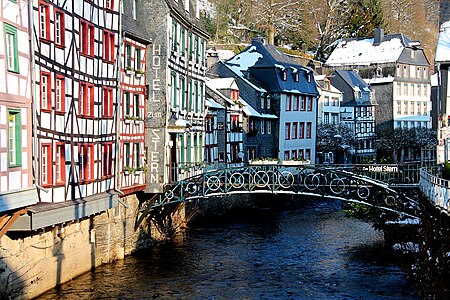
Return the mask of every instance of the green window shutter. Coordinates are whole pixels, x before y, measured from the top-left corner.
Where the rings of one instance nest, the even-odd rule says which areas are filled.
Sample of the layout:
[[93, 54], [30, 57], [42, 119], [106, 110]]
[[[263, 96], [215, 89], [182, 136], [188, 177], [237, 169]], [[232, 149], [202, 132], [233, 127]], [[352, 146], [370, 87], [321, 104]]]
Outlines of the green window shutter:
[[9, 166], [12, 167], [21, 166], [22, 150], [21, 127], [21, 121], [20, 110], [8, 110], [8, 156]]
[[173, 108], [176, 108], [177, 106], [177, 86], [176, 75], [174, 72], [171, 77], [172, 77], [173, 93], [172, 92], [173, 104]]
[[181, 106], [180, 109], [183, 110], [185, 109], [185, 95], [186, 97], [185, 90], [185, 79], [183, 76], [180, 80], [181, 97], [180, 102], [181, 102]]
[[184, 139], [184, 135], [182, 132], [180, 135], [180, 161], [181, 163], [185, 163], [185, 150]]
[[13, 26], [6, 23], [4, 23], [4, 34], [7, 59], [6, 58], [7, 64], [7, 70], [19, 73], [19, 66], [18, 45], [18, 41], [17, 28]]
[[191, 163], [192, 161], [191, 156], [192, 152], [191, 145], [191, 135], [192, 134], [188, 133], [187, 142], [187, 163]]

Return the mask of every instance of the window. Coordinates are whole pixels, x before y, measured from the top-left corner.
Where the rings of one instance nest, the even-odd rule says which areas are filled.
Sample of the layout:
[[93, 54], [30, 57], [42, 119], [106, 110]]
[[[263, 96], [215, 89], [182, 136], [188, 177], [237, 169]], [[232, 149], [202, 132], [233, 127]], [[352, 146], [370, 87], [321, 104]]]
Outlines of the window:
[[60, 11], [55, 9], [55, 16], [54, 25], [55, 45], [60, 46], [65, 46], [65, 24], [64, 13]]
[[307, 106], [306, 104], [307, 111], [312, 111], [312, 97], [308, 97], [310, 96], [306, 97], [307, 101]]
[[272, 128], [272, 122], [268, 120], [268, 121], [265, 122], [267, 126], [267, 130], [266, 132], [267, 134], [271, 134]]
[[300, 123], [299, 128], [300, 126], [299, 138], [302, 139], [305, 137], [305, 122], [300, 122], [299, 125]]
[[198, 81], [195, 81], [194, 84], [194, 89], [195, 95], [194, 93], [195, 106], [195, 110], [194, 110], [196, 114], [199, 110], [199, 105], [198, 101], [199, 99], [199, 95], [198, 91], [199, 89], [198, 85]]
[[94, 88], [93, 84], [90, 84], [85, 82], [81, 82], [80, 85], [79, 105], [78, 110], [80, 116], [94, 117]]
[[5, 40], [6, 54], [7, 70], [10, 71], [19, 73], [19, 71], [18, 45], [17, 28], [8, 24], [4, 23]]
[[102, 145], [102, 174], [104, 177], [108, 177], [112, 176], [112, 167], [113, 163], [112, 156], [112, 143], [107, 143]]
[[285, 124], [285, 140], [290, 140], [291, 138], [291, 125], [289, 122]]
[[329, 96], [324, 96], [324, 106], [329, 106], [330, 105]]
[[403, 114], [406, 115], [407, 115], [408, 111], [408, 101], [404, 101], [404, 105]]
[[294, 80], [295, 82], [299, 82], [299, 73], [297, 72], [295, 73], [294, 74]]
[[325, 124], [329, 124], [329, 113], [325, 112], [324, 111], [323, 119], [323, 123]]
[[291, 151], [287, 150], [285, 151], [284, 152], [284, 160], [289, 160], [290, 158], [290, 152]]
[[399, 77], [401, 76], [401, 70], [400, 65], [397, 65], [396, 72], [396, 76]]
[[200, 52], [199, 45], [199, 37], [196, 36], [195, 38], [195, 42], [194, 46], [196, 62], [197, 64], [199, 61], [199, 50]]
[[402, 73], [403, 78], [407, 78], [407, 70], [408, 70], [406, 65], [404, 66], [403, 67], [403, 75]]
[[140, 156], [140, 144], [138, 143], [134, 143], [133, 146], [133, 166], [134, 168], [138, 168], [141, 167]]
[[107, 31], [103, 31], [103, 58], [104, 60], [109, 62], [113, 62], [115, 58], [115, 41], [114, 34], [111, 32]]
[[49, 4], [40, 1], [39, 6], [39, 37], [44, 40], [49, 40], [50, 38], [50, 13]]
[[260, 132], [261, 134], [265, 134], [265, 124], [264, 120], [261, 120], [260, 123]]
[[300, 109], [301, 111], [305, 111], [306, 107], [306, 98], [305, 96], [301, 96], [301, 101], [300, 105], [301, 103]]
[[311, 138], [312, 132], [312, 122], [307, 122], [306, 125], [306, 138]]
[[[186, 50], [186, 32], [185, 28], [181, 26], [180, 30], [181, 40], [181, 52], [184, 57]], [[184, 2], [189, 4], [189, 1], [186, 1]]]
[[282, 70], [281, 72], [281, 76], [283, 81], [287, 81], [287, 70]]
[[303, 149], [299, 149], [298, 152], [298, 157], [299, 159], [303, 159], [304, 157], [304, 150]]
[[396, 85], [396, 95], [399, 96], [401, 95], [401, 85], [402, 84], [398, 83]]
[[249, 147], [247, 148], [248, 160], [252, 160], [252, 159], [256, 158], [256, 148], [254, 147]]
[[185, 77], [180, 77], [179, 84], [180, 82], [180, 106], [181, 110], [186, 110], [186, 88]]
[[397, 103], [396, 107], [397, 115], [400, 115], [401, 113], [401, 101], [397, 101], [396, 103]]
[[55, 111], [64, 113], [65, 111], [65, 77], [62, 75], [56, 75], [55, 82]]
[[127, 117], [131, 116], [131, 102], [130, 93], [127, 91], [125, 91], [124, 94], [124, 116]]
[[103, 99], [102, 104], [102, 117], [106, 118], [110, 118], [113, 117], [113, 89], [111, 88], [102, 88], [102, 95]]
[[292, 150], [291, 153], [291, 157], [292, 159], [296, 159], [297, 157], [297, 150]]
[[293, 101], [293, 109], [294, 111], [298, 111], [299, 109], [299, 96], [297, 95], [295, 95]]
[[92, 56], [94, 55], [94, 25], [85, 21], [81, 21], [80, 24], [80, 36], [81, 54]]
[[21, 127], [21, 116], [19, 110], [8, 110], [8, 155], [9, 167], [21, 166], [21, 157], [22, 159], [21, 151], [22, 146]]
[[44, 186], [48, 186], [52, 185], [52, 165], [53, 161], [52, 154], [52, 148], [51, 144], [42, 144], [41, 147], [41, 184]]
[[126, 44], [125, 47], [125, 69], [128, 70], [134, 70], [132, 64], [132, 48], [131, 44]]
[[51, 95], [51, 80], [50, 73], [45, 72], [41, 72], [41, 109], [44, 110], [51, 110], [52, 106]]
[[286, 111], [291, 111], [292, 107], [292, 95], [286, 95]]
[[83, 144], [79, 146], [79, 177], [80, 181], [89, 181], [94, 179], [94, 145], [90, 144], [86, 145], [87, 144]]
[[427, 102], [423, 102], [423, 109], [422, 114], [424, 115], [428, 115], [428, 107]]
[[428, 75], [428, 70], [425, 66], [423, 69], [423, 79], [427, 79]]
[[130, 143], [124, 143], [124, 154], [123, 152], [124, 161], [123, 163], [124, 167], [131, 167], [131, 150]]
[[139, 48], [135, 48], [135, 70], [142, 70], [141, 59], [141, 49]]
[[57, 143], [56, 146], [55, 168], [55, 183], [60, 185], [65, 183], [65, 144], [63, 143]]
[[134, 94], [134, 116], [138, 118], [141, 116], [140, 111], [140, 98], [139, 94]]
[[376, 77], [381, 77], [382, 75], [382, 68], [381, 67], [377, 67], [376, 72]]
[[237, 131], [239, 128], [239, 115], [230, 115], [230, 130], [233, 131]]
[[405, 83], [403, 85], [403, 95], [408, 96], [408, 85], [409, 84]]
[[410, 115], [414, 115], [414, 102], [412, 101], [410, 101], [410, 109], [409, 113]]
[[311, 149], [305, 149], [305, 157], [303, 157], [307, 160], [310, 160], [311, 158]]
[[109, 10], [114, 10], [114, 0], [105, 0], [105, 8]]
[[298, 124], [297, 122], [293, 122], [292, 124], [292, 128], [291, 135], [292, 139], [297, 139], [298, 135]]

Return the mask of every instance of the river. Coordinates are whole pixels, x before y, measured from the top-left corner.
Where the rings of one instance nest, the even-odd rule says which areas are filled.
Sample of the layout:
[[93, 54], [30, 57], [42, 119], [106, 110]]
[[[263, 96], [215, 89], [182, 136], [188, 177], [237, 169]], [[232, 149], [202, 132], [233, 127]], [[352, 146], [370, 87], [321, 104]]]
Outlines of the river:
[[341, 210], [339, 201], [315, 200], [308, 201], [302, 206], [295, 209], [285, 210], [257, 209], [251, 215], [237, 216], [197, 225], [173, 240], [109, 265], [102, 266], [42, 295], [39, 299], [250, 299], [420, 299], [412, 294], [412, 286], [405, 271], [400, 268], [397, 257], [383, 247], [383, 234], [373, 230], [369, 224], [353, 219], [346, 218]]

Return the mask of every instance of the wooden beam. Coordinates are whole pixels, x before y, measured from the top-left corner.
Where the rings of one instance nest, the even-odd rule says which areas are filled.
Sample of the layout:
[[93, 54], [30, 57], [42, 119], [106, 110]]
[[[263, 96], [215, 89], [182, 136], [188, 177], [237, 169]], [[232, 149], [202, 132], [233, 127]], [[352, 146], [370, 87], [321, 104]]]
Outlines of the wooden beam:
[[29, 210], [27, 209], [20, 209], [20, 210], [13, 212], [11, 212], [7, 214], [0, 217], [0, 240], [3, 236], [19, 217], [21, 215], [27, 212]]

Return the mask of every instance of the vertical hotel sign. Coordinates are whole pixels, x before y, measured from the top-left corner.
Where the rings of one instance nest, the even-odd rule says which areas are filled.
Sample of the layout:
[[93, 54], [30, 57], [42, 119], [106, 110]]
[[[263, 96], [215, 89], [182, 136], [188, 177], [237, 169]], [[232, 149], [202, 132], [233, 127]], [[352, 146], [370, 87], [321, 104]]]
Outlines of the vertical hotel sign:
[[164, 180], [164, 161], [165, 113], [165, 65], [165, 60], [162, 54], [162, 48], [161, 44], [152, 44], [150, 54], [150, 62], [148, 86], [148, 96], [146, 122], [146, 137], [147, 159], [148, 170], [147, 177], [147, 187], [146, 191], [152, 193], [159, 193], [163, 192]]

